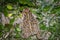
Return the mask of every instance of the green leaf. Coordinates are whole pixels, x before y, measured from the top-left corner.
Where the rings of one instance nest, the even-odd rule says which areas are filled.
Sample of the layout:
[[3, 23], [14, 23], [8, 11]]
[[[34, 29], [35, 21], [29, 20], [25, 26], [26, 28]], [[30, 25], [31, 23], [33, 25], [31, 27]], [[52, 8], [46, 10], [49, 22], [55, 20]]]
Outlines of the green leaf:
[[17, 33], [15, 37], [18, 38], [21, 36], [18, 34]]
[[3, 11], [3, 7], [1, 5], [0, 7], [0, 12], [2, 12]]
[[0, 30], [1, 32], [4, 28], [4, 27], [1, 23], [0, 25]]
[[13, 23], [15, 19], [16, 18], [14, 18], [10, 20], [10, 24], [14, 24]]
[[45, 30], [46, 28], [47, 27], [43, 24], [41, 24], [39, 25], [42, 30]]
[[48, 11], [50, 8], [50, 6], [45, 6], [43, 10], [44, 11]]
[[24, 8], [25, 7], [20, 7], [19, 9], [21, 12]]
[[8, 11], [5, 7], [4, 11], [4, 15], [7, 16], [8, 16]]
[[19, 28], [15, 29], [18, 31], [21, 31], [21, 29]]
[[11, 10], [13, 9], [12, 5], [8, 4], [7, 7], [10, 11]]
[[59, 13], [60, 11], [60, 6], [55, 7], [51, 12], [54, 13]]

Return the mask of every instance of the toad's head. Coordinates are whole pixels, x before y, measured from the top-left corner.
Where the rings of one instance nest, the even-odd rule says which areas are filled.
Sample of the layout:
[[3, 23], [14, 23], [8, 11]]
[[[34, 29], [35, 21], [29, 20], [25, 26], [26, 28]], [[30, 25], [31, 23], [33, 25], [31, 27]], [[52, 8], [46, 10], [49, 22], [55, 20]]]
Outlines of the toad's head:
[[26, 8], [22, 11], [25, 13], [29, 13], [30, 11], [30, 9], [28, 8]]

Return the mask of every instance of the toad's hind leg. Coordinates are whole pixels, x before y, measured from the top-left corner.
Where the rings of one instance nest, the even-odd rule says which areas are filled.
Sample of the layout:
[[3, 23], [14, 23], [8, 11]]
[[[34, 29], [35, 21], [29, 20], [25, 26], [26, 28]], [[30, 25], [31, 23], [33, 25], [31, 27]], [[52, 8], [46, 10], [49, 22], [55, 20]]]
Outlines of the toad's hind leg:
[[40, 31], [38, 31], [36, 35], [37, 39], [41, 40], [42, 39], [40, 35]]

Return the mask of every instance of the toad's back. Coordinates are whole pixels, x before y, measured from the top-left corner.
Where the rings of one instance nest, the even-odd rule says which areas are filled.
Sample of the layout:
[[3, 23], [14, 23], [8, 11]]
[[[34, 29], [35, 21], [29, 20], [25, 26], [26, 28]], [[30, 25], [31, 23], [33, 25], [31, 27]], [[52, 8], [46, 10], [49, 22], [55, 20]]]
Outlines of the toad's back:
[[22, 36], [23, 38], [27, 38], [32, 35], [37, 34], [39, 32], [38, 23], [37, 19], [33, 16], [29, 9], [24, 9], [22, 13], [23, 14], [23, 18], [22, 27]]

